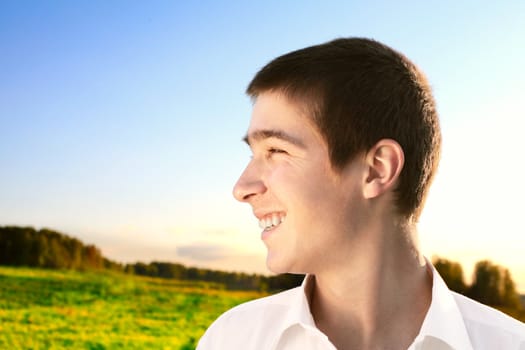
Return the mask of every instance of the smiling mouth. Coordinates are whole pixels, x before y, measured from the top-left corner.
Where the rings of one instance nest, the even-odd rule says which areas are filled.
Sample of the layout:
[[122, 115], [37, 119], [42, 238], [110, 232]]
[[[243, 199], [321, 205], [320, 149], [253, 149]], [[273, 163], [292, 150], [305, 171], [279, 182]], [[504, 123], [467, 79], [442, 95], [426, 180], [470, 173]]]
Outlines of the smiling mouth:
[[282, 213], [274, 213], [267, 215], [259, 220], [259, 227], [266, 231], [270, 230], [284, 222], [285, 218], [286, 218], [286, 214]]

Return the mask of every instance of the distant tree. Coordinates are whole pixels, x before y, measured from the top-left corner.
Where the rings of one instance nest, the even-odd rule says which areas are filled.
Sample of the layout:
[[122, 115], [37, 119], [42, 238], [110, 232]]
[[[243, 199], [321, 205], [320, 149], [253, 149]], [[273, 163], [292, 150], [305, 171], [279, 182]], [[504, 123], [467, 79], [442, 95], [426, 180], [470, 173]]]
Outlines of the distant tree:
[[122, 272], [124, 271], [124, 267], [121, 263], [115, 262], [104, 257], [103, 258], [103, 266], [105, 269]]
[[477, 263], [475, 267], [473, 282], [467, 293], [468, 296], [485, 304], [497, 307], [503, 307], [516, 309], [520, 309], [521, 305], [519, 295], [515, 289], [515, 285], [508, 270], [489, 261], [485, 260]]
[[68, 239], [70, 240], [66, 240], [65, 245], [69, 254], [69, 268], [76, 269], [80, 268], [82, 265], [82, 251], [83, 243], [76, 239]]
[[33, 244], [34, 250], [33, 255], [34, 253], [34, 265], [30, 264], [31, 266], [44, 267], [46, 266], [48, 262], [51, 258], [51, 256], [48, 239], [46, 235], [39, 235], [35, 240]]
[[143, 262], [138, 262], [133, 265], [133, 270], [135, 274], [145, 276], [158, 277], [158, 270], [157, 265], [152, 263], [148, 264], [142, 263]]
[[468, 293], [469, 297], [489, 305], [499, 305], [501, 292], [500, 288], [501, 282], [500, 284], [501, 278], [499, 268], [491, 263], [490, 261], [485, 260], [477, 263], [474, 271], [473, 282], [469, 289]]
[[162, 262], [152, 262], [152, 264], [156, 266], [157, 273], [159, 277], [165, 278], [184, 279], [185, 275], [185, 271], [186, 269], [183, 265], [174, 263]]
[[27, 264], [27, 261], [30, 260], [31, 252], [31, 245], [34, 229], [27, 227], [11, 227], [2, 227], [0, 231], [0, 253], [0, 264], [9, 265], [20, 265]]
[[521, 302], [521, 298], [519, 294], [516, 289], [515, 284], [512, 278], [508, 269], [504, 269], [503, 274], [503, 306], [504, 306], [518, 310], [523, 310], [523, 305]]
[[136, 274], [135, 269], [135, 265], [133, 264], [126, 264], [124, 268], [124, 272], [130, 274]]
[[460, 264], [446, 259], [440, 258], [436, 258], [433, 262], [434, 266], [444, 280], [448, 287], [452, 290], [457, 292], [461, 294], [465, 294], [467, 290], [467, 286], [464, 281], [463, 274], [463, 270]]
[[66, 268], [67, 264], [67, 258], [64, 253], [64, 251], [62, 247], [61, 243], [56, 236], [51, 235], [50, 244], [49, 246], [50, 248], [52, 258], [49, 263], [50, 263], [50, 265], [45, 267], [58, 268]]
[[94, 268], [96, 269], [101, 268], [105, 265], [104, 264], [103, 258], [100, 251], [96, 246], [92, 245], [88, 245], [84, 247], [83, 252], [83, 263], [84, 267], [89, 268]]

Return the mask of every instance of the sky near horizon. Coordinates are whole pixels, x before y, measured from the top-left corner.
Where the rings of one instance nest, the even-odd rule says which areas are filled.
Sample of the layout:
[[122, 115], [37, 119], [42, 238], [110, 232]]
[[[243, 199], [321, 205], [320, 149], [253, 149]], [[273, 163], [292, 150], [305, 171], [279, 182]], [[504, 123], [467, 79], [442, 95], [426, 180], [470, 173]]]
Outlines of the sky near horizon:
[[179, 2], [163, 1], [1, 1], [0, 6], [0, 224], [52, 228], [99, 246], [106, 257], [122, 262], [145, 261], [175, 261], [192, 265], [241, 271], [267, 272], [264, 263], [265, 249], [259, 237], [259, 228], [247, 205], [235, 202], [231, 194], [233, 185], [249, 159], [249, 150], [241, 141], [249, 122], [251, 103], [243, 92], [254, 74], [268, 61], [281, 54], [338, 37], [361, 36], [376, 39], [406, 54], [427, 74], [437, 101], [443, 134], [442, 161], [419, 226], [422, 249], [428, 257], [437, 255], [461, 262], [469, 279], [475, 261], [487, 259], [509, 268], [521, 292], [525, 294], [525, 231], [522, 221], [525, 188], [520, 181], [525, 168], [522, 156], [525, 84], [523, 61], [525, 52], [525, 1], [450, 1], [354, 2], [352, 1]]

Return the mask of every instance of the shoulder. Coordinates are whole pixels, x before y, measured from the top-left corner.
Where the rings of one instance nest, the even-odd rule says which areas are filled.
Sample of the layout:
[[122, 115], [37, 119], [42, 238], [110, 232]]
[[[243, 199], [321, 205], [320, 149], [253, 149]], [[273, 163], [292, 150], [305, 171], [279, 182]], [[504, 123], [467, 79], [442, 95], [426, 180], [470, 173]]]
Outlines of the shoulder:
[[199, 342], [198, 349], [223, 349], [228, 348], [233, 349], [242, 348], [246, 349], [247, 344], [262, 344], [268, 341], [268, 346], [274, 338], [274, 333], [277, 337], [284, 316], [288, 311], [293, 300], [295, 300], [301, 291], [300, 286], [277, 294], [254, 300], [241, 304], [227, 311], [215, 320], [205, 333]]
[[495, 348], [516, 349], [525, 350], [525, 324], [507, 315], [500, 311], [480, 303], [457, 293], [453, 292], [454, 297], [462, 315], [468, 332], [475, 349], [479, 343], [480, 348], [490, 348], [492, 343]]

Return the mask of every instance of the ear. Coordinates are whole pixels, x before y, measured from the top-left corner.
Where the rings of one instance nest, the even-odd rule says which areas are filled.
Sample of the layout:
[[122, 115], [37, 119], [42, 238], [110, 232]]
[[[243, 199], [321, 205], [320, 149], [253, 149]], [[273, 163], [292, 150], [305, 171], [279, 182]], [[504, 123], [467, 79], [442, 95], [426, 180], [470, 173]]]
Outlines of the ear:
[[404, 153], [402, 147], [395, 141], [391, 139], [383, 139], [378, 142], [367, 152], [365, 160], [367, 167], [366, 177], [363, 189], [365, 198], [376, 198], [390, 189], [394, 187], [404, 164]]

